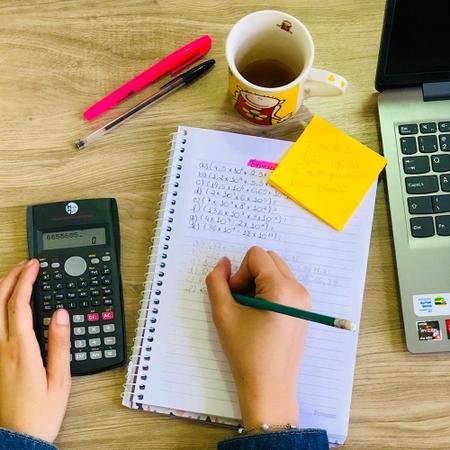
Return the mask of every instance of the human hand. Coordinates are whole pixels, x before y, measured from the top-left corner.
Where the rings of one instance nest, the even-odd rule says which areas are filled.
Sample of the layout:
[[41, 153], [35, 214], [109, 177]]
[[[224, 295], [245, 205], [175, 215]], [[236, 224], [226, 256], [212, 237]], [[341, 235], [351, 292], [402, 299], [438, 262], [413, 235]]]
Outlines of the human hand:
[[48, 441], [53, 442], [58, 434], [66, 409], [71, 384], [70, 371], [70, 325], [68, 311], [61, 309], [53, 314], [49, 327], [47, 368], [44, 367], [38, 343], [33, 328], [32, 311], [30, 305], [32, 287], [39, 270], [38, 260], [30, 260], [19, 264], [0, 280], [0, 426]]
[[222, 258], [206, 279], [207, 288], [212, 308], [213, 319], [216, 325], [223, 349], [229, 361], [237, 389], [245, 429], [253, 428], [265, 423], [278, 425], [299, 424], [299, 411], [296, 393], [296, 385], [300, 364], [303, 357], [307, 326], [306, 321], [272, 312], [259, 310], [238, 304], [231, 296], [231, 292], [238, 292], [304, 309], [310, 309], [311, 303], [310, 297], [304, 286], [298, 282], [285, 261], [273, 251], [266, 251], [259, 247], [252, 247], [245, 256], [237, 272], [231, 277], [231, 264], [227, 257]]

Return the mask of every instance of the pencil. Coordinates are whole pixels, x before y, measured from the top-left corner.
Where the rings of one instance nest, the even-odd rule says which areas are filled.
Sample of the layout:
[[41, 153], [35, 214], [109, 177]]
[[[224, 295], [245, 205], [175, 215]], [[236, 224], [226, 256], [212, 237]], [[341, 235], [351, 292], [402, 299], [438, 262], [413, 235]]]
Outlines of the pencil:
[[356, 331], [356, 325], [351, 321], [346, 319], [336, 318], [288, 306], [274, 302], [255, 297], [251, 297], [235, 293], [232, 294], [235, 301], [242, 305], [252, 307], [258, 309], [271, 311], [290, 316], [326, 325], [351, 331]]

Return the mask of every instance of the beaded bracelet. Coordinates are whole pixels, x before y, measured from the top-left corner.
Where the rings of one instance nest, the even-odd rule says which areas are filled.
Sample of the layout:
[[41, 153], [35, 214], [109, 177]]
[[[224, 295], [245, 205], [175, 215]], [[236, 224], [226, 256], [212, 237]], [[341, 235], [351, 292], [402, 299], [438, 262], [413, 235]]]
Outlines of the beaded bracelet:
[[247, 434], [261, 432], [265, 432], [280, 431], [285, 430], [298, 429], [298, 426], [292, 424], [278, 425], [271, 425], [266, 423], [262, 423], [262, 424], [256, 427], [247, 430], [243, 427], [241, 426], [237, 429], [238, 434]]

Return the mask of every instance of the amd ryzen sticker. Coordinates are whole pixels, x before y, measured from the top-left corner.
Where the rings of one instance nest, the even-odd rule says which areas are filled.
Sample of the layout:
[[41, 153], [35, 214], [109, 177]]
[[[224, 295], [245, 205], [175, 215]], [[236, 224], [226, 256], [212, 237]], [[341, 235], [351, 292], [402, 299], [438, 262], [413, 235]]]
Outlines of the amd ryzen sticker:
[[433, 294], [413, 295], [414, 311], [417, 316], [433, 316], [450, 315], [450, 293], [441, 293], [437, 294]]
[[418, 321], [417, 326], [418, 336], [419, 340], [442, 340], [442, 338], [440, 330], [439, 321]]

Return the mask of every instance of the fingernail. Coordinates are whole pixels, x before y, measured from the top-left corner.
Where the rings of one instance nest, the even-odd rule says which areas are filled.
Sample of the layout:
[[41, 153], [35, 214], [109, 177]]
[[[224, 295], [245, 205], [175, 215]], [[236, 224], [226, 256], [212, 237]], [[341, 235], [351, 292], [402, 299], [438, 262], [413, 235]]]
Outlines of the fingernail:
[[36, 262], [34, 261], [36, 260], [32, 259], [28, 261], [26, 265], [26, 267], [30, 267]]
[[69, 316], [68, 312], [64, 309], [60, 309], [56, 311], [54, 315], [55, 315], [56, 323], [59, 325], [69, 325]]
[[215, 267], [217, 267], [223, 263], [227, 258], [224, 256], [220, 258]]

